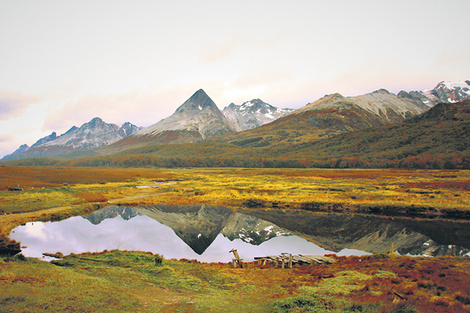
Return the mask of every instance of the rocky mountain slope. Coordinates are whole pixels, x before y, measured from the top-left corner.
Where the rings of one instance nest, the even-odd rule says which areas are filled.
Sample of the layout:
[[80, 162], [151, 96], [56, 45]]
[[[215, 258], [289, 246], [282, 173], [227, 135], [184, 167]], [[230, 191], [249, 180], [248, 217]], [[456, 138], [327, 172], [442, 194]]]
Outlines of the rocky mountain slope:
[[439, 103], [454, 103], [464, 101], [470, 99], [470, 80], [465, 81], [455, 82], [447, 81], [443, 81], [437, 84], [438, 85], [431, 90], [415, 91], [408, 92], [402, 91], [397, 95], [404, 99], [414, 101], [419, 104], [424, 104], [430, 107], [432, 107]]
[[100, 151], [106, 154], [121, 151], [127, 149], [153, 144], [185, 143], [198, 142], [215, 136], [222, 135], [235, 131], [230, 125], [228, 121], [210, 97], [201, 89], [196, 92], [187, 100], [170, 116], [110, 146]]
[[293, 110], [287, 109], [278, 109], [258, 99], [248, 101], [239, 106], [232, 104], [225, 108], [222, 112], [208, 95], [201, 88], [187, 100], [170, 116], [106, 148], [100, 149], [100, 153], [105, 154], [110, 154], [154, 144], [168, 144], [193, 143], [208, 140], [245, 129], [254, 128], [272, 121], [288, 113]]
[[399, 122], [426, 111], [428, 107], [423, 104], [418, 104], [413, 101], [403, 99], [385, 90], [382, 89], [369, 94], [353, 97], [345, 97], [339, 94], [328, 95], [295, 111], [288, 115], [273, 122], [254, 129], [226, 136], [221, 140], [245, 147], [254, 147], [277, 146], [313, 141], [344, 133], [371, 127], [383, 126], [395, 122]]
[[98, 118], [78, 128], [74, 126], [66, 133], [58, 137], [55, 133], [41, 139], [30, 148], [25, 147], [2, 160], [59, 155], [73, 151], [93, 151], [89, 149], [101, 148], [90, 153], [94, 155], [108, 155], [122, 152], [126, 150], [138, 153], [150, 153], [156, 149], [155, 145], [197, 143], [203, 141], [216, 141], [247, 149], [276, 147], [280, 148], [309, 143], [349, 132], [353, 132], [371, 127], [379, 127], [403, 121], [427, 111], [438, 103], [451, 103], [470, 98], [470, 81], [462, 82], [441, 82], [432, 90], [401, 92], [397, 95], [382, 89], [363, 95], [352, 97], [345, 97], [339, 94], [328, 95], [297, 110], [278, 109], [258, 99], [248, 101], [239, 106], [231, 104], [221, 112], [209, 96], [201, 89], [195, 93], [177, 109], [173, 115], [137, 132], [134, 125], [126, 123], [121, 127], [103, 122]]
[[57, 137], [55, 131], [50, 135], [40, 139], [27, 150], [18, 154], [8, 156], [1, 160], [7, 160], [27, 158], [53, 156], [80, 150], [90, 150], [113, 143], [139, 130], [140, 128], [130, 123], [125, 123], [120, 127], [114, 124], [105, 123], [102, 119], [97, 117], [79, 127], [74, 126], [65, 133]]
[[382, 126], [402, 121], [425, 112], [438, 103], [453, 103], [470, 99], [470, 80], [462, 82], [454, 82], [442, 81], [433, 90], [414, 91], [408, 92], [402, 91], [396, 95], [383, 89], [363, 95], [351, 97], [345, 97], [337, 93], [328, 95], [270, 123], [254, 129], [228, 135], [222, 140], [243, 147], [259, 147], [288, 145], [319, 140], [343, 133], [360, 130], [365, 128]]
[[16, 150], [14, 152], [3, 157], [1, 160], [10, 160], [15, 158], [15, 156], [21, 154], [26, 151], [30, 148], [27, 144], [23, 144]]
[[294, 146], [284, 147], [270, 151], [271, 155], [284, 155], [289, 154], [291, 158], [304, 158], [312, 160], [318, 166], [322, 163], [332, 159], [337, 160], [357, 162], [361, 163], [363, 161], [373, 167], [451, 168], [469, 168], [470, 162], [468, 156], [470, 152], [470, 100], [457, 103], [441, 103], [422, 114], [401, 122], [374, 128], [369, 128], [343, 134], [324, 140], [313, 142], [305, 142]]
[[195, 93], [176, 110], [174, 114], [150, 126], [135, 134], [136, 137], [148, 135], [153, 136], [157, 136], [162, 133], [172, 131], [178, 131], [191, 133], [195, 136], [194, 140], [197, 141], [219, 135], [234, 131], [227, 125], [229, 124], [212, 99], [201, 89]]
[[277, 108], [259, 99], [253, 99], [253, 100], [245, 102], [241, 105], [237, 105], [233, 103], [224, 108], [222, 112], [230, 122], [232, 127], [237, 131], [252, 129], [271, 122], [292, 112], [294, 109], [283, 109]]
[[[222, 141], [228, 138], [228, 142], [204, 142], [200, 143], [151, 146], [125, 152], [129, 165], [134, 155], [139, 155], [140, 159], [145, 159], [148, 165], [153, 164], [157, 166], [213, 166], [268, 167], [328, 167], [419, 168], [470, 168], [470, 100], [457, 103], [443, 103], [435, 106], [423, 113], [399, 123], [391, 123], [384, 125], [379, 116], [352, 103], [341, 104], [340, 109], [336, 110], [326, 109], [325, 119], [319, 119], [324, 111], [312, 111], [299, 116], [292, 114], [271, 123], [252, 130], [237, 133], [238, 138], [231, 134], [217, 139]], [[335, 125], [343, 128], [335, 129], [340, 133], [335, 136], [321, 138], [313, 137], [314, 132], [306, 133], [305, 129], [312, 128], [311, 121], [315, 124], [315, 129], [332, 133]], [[336, 120], [342, 121], [341, 113], [347, 117], [343, 123], [332, 123]], [[359, 126], [364, 128], [354, 131], [346, 131], [350, 128]], [[333, 103], [338, 96], [333, 96], [328, 97]], [[317, 118], [308, 120], [312, 116]]]

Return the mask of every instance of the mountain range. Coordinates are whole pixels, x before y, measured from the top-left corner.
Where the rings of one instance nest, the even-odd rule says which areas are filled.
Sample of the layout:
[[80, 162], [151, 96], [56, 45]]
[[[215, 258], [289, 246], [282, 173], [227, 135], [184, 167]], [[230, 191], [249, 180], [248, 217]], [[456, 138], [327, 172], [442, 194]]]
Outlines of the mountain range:
[[400, 92], [396, 95], [382, 89], [363, 95], [352, 97], [345, 97], [337, 93], [328, 95], [297, 110], [276, 108], [257, 98], [239, 105], [231, 104], [221, 111], [210, 97], [201, 89], [197, 91], [170, 116], [146, 128], [140, 128], [129, 123], [119, 127], [96, 118], [78, 128], [73, 127], [63, 135], [57, 137], [55, 133], [41, 139], [29, 148], [24, 146], [2, 160], [6, 160], [59, 155], [63, 158], [74, 158], [86, 156], [99, 156], [119, 154], [133, 155], [144, 154], [163, 157], [162, 153], [178, 155], [181, 149], [194, 151], [193, 157], [198, 156], [202, 150], [205, 156], [233, 156], [235, 150], [243, 157], [263, 157], [263, 150], [270, 149], [271, 156], [285, 157], [302, 156], [295, 152], [322, 141], [325, 146], [331, 141], [337, 141], [338, 135], [403, 123], [428, 111], [439, 103], [446, 103], [450, 104], [470, 99], [470, 81], [461, 82], [441, 82], [432, 90]]
[[55, 156], [72, 152], [78, 150], [90, 150], [113, 143], [126, 137], [142, 129], [128, 122], [119, 127], [115, 124], [105, 123], [100, 117], [96, 117], [79, 127], [73, 126], [65, 133], [59, 136], [54, 132], [47, 136], [40, 139], [30, 147], [23, 145], [13, 153], [4, 157], [2, 160], [11, 160], [23, 158], [34, 158]]
[[277, 108], [258, 99], [253, 99], [253, 100], [244, 102], [242, 105], [237, 105], [233, 103], [223, 109], [223, 113], [233, 128], [237, 131], [252, 129], [263, 125], [269, 123], [294, 111], [293, 109], [283, 109]]

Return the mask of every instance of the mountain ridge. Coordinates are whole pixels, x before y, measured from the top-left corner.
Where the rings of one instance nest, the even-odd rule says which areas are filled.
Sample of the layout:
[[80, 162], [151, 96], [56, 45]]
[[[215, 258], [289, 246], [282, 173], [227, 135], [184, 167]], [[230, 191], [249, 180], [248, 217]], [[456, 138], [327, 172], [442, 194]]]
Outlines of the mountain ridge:
[[79, 127], [73, 126], [66, 132], [58, 137], [55, 132], [40, 139], [29, 148], [19, 154], [6, 156], [1, 160], [11, 160], [25, 158], [47, 157], [59, 155], [81, 150], [92, 150], [119, 140], [128, 134], [136, 131], [140, 128], [128, 122], [125, 123], [120, 127], [114, 124], [105, 123], [101, 118], [96, 117]]
[[[459, 99], [470, 98], [470, 81], [454, 82], [443, 81], [431, 90], [405, 92], [401, 91], [396, 95], [382, 88], [367, 94], [351, 97], [345, 97], [338, 93], [325, 96], [296, 110], [278, 109], [258, 99], [247, 101], [239, 106], [232, 103], [221, 111], [210, 97], [200, 88], [192, 96], [176, 109], [174, 114], [148, 127], [136, 131], [135, 126], [127, 122], [120, 127], [113, 124], [107, 124], [98, 117], [79, 127], [73, 126], [65, 133], [58, 137], [55, 132], [40, 139], [29, 148], [25, 146], [1, 160], [62, 155], [76, 151], [89, 151], [89, 153], [74, 153], [64, 158], [74, 158], [89, 155], [110, 155], [157, 144], [185, 144], [211, 141], [222, 142], [245, 149], [252, 149], [287, 146], [316, 141], [346, 133], [353, 132], [371, 127], [380, 127], [410, 119], [436, 106], [436, 101], [443, 99], [448, 103], [453, 103]], [[106, 124], [111, 134], [117, 132], [118, 140], [97, 140], [102, 135], [85, 130], [84, 125]], [[280, 116], [274, 116], [277, 111]], [[88, 136], [87, 140], [82, 139]]]
[[382, 89], [368, 94], [352, 97], [345, 97], [338, 93], [327, 95], [268, 124], [263, 125], [258, 128], [225, 136], [219, 140], [246, 147], [255, 147], [278, 146], [318, 140], [347, 132], [355, 131], [369, 127], [376, 127], [403, 121], [408, 118], [424, 112], [425, 108], [410, 101], [403, 100], [388, 91]]
[[277, 108], [259, 99], [252, 99], [254, 100], [247, 101], [239, 105], [232, 103], [228, 106], [224, 108], [222, 112], [226, 117], [236, 131], [241, 131], [255, 128], [271, 122], [292, 112], [294, 109], [283, 109]]
[[[184, 103], [178, 107], [172, 115], [136, 133], [106, 147], [99, 149], [99, 154], [111, 154], [121, 152], [125, 150], [139, 148], [151, 144], [170, 144], [195, 143], [214, 139], [227, 134], [236, 132], [239, 129], [255, 127], [273, 120], [290, 110], [278, 109], [258, 99], [252, 100], [256, 110], [252, 111], [248, 110], [250, 101], [245, 102], [240, 106], [230, 105], [222, 111], [217, 106], [213, 100], [207, 95], [203, 89], [199, 89], [189, 98]], [[243, 109], [248, 114], [244, 116], [238, 112]], [[246, 117], [244, 120], [240, 117]]]

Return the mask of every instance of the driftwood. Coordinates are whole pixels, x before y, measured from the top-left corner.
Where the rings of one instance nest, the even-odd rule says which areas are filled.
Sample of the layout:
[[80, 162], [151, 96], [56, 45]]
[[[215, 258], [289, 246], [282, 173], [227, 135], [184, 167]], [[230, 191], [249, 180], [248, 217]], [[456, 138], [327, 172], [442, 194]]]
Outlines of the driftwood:
[[239, 255], [236, 249], [233, 249], [228, 252], [234, 254], [235, 258], [232, 259], [232, 264], [235, 269], [237, 264], [237, 262], [241, 269], [242, 268], [243, 268], [242, 260]]
[[265, 265], [268, 263], [274, 263], [277, 268], [281, 262], [281, 267], [284, 268], [286, 263], [291, 269], [293, 264], [303, 265], [322, 264], [331, 264], [336, 262], [335, 258], [325, 256], [317, 255], [293, 255], [289, 253], [282, 253], [281, 256], [273, 256], [257, 257], [253, 258], [258, 262], [259, 265]]
[[394, 292], [394, 296], [395, 295], [402, 300], [407, 300], [406, 297], [402, 296], [396, 292]]

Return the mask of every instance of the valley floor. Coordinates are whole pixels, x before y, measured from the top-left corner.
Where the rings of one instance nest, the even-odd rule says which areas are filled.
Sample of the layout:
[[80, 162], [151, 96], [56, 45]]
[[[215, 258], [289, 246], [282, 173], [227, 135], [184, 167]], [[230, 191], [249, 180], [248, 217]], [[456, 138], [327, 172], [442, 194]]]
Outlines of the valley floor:
[[[107, 312], [155, 311], [178, 312], [246, 312], [325, 311], [414, 312], [461, 312], [470, 310], [470, 265], [468, 257], [415, 258], [386, 255], [340, 258], [336, 264], [280, 270], [270, 266], [263, 268], [250, 264], [242, 269], [233, 269], [227, 264], [204, 264], [186, 261], [164, 260], [162, 265], [155, 265], [155, 256], [147, 253], [115, 251], [97, 254], [72, 255], [53, 264], [17, 256], [0, 258], [0, 312], [33, 312], [48, 311]], [[407, 216], [411, 218], [470, 219], [470, 170], [342, 170], [308, 169], [136, 169], [25, 167], [0, 167], [0, 242], [4, 247], [16, 249], [6, 238], [13, 228], [26, 222], [40, 220], [58, 220], [92, 211], [109, 203], [123, 205], [176, 204], [203, 204], [220, 205], [243, 210], [301, 210]]]

